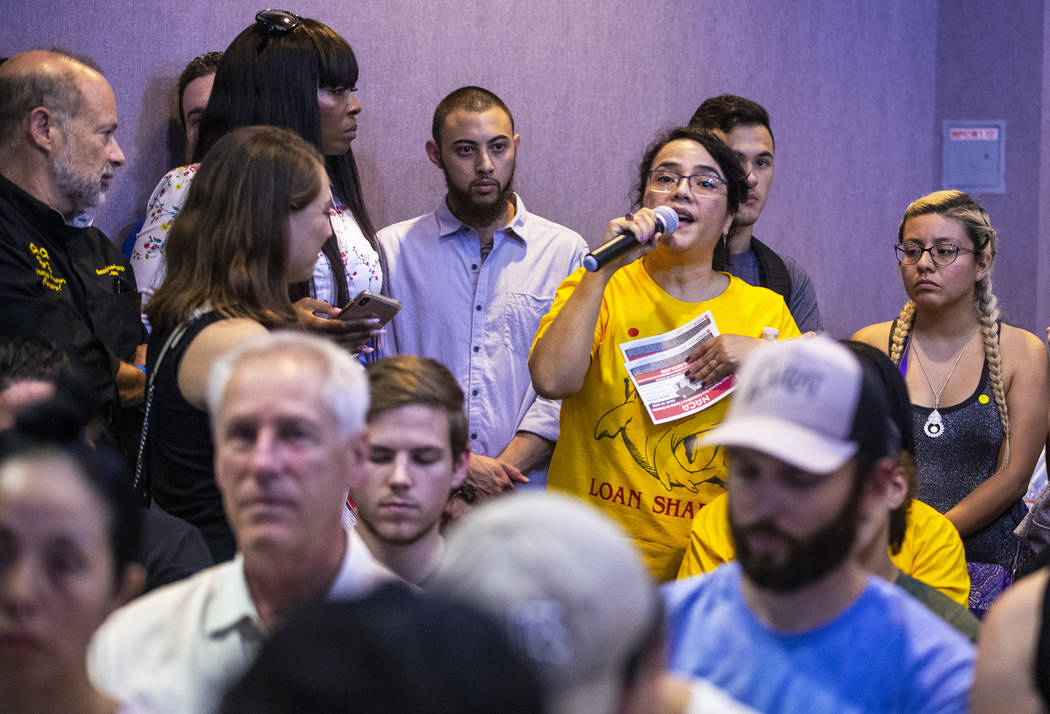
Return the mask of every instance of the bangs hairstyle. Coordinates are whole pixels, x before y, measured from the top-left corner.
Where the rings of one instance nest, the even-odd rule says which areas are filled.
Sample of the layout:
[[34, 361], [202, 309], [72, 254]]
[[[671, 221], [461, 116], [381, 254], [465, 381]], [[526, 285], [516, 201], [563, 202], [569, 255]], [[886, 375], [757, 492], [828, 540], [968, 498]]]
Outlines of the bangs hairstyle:
[[[238, 35], [224, 52], [216, 74], [210, 99], [202, 116], [192, 162], [200, 163], [220, 138], [235, 128], [254, 125], [271, 125], [289, 129], [321, 151], [320, 116], [317, 93], [318, 89], [355, 88], [359, 73], [356, 57], [348, 42], [329, 27], [314, 19], [300, 17], [300, 24], [290, 31], [277, 32], [256, 21]], [[351, 147], [345, 154], [323, 158], [335, 196], [346, 204], [369, 244], [378, 251], [374, 225], [367, 211], [361, 191], [359, 176]], [[337, 304], [344, 305], [351, 299], [338, 243], [333, 235], [321, 248], [332, 266]], [[309, 296], [309, 284], [296, 283], [291, 292], [292, 300]]]
[[195, 176], [184, 205], [166, 240], [166, 278], [145, 310], [155, 330], [170, 331], [204, 303], [228, 317], [246, 317], [268, 325], [294, 324], [296, 320], [287, 290], [288, 220], [291, 213], [307, 207], [325, 188], [317, 177], [323, 165], [318, 151], [289, 130], [262, 126], [238, 128], [219, 140]]
[[[687, 140], [695, 142], [703, 146], [715, 161], [727, 183], [727, 214], [735, 214], [741, 202], [745, 201], [748, 189], [746, 179], [747, 175], [743, 170], [735, 152], [711, 131], [694, 126], [687, 126], [660, 133], [648, 147], [639, 165], [635, 187], [634, 207], [641, 206], [646, 190], [648, 177], [655, 157], [668, 144], [677, 140]], [[719, 240], [716, 246], [712, 263], [714, 270], [727, 270], [729, 263], [728, 247], [725, 240]]]
[[446, 413], [448, 425], [450, 450], [454, 464], [467, 447], [467, 420], [463, 410], [464, 394], [456, 380], [446, 367], [436, 360], [409, 355], [398, 355], [383, 359], [369, 366], [366, 371], [370, 385], [370, 408], [368, 414], [369, 421], [384, 412], [406, 406], [418, 404], [442, 410]]
[[272, 125], [289, 129], [319, 149], [321, 136], [317, 89], [322, 88], [354, 88], [358, 79], [358, 67], [355, 55], [347, 41], [321, 22], [302, 17], [300, 25], [291, 31], [277, 32], [256, 21], [237, 36], [225, 51], [217, 69], [211, 97], [201, 120], [198, 144], [193, 159], [198, 163], [220, 138], [235, 128], [253, 125]]

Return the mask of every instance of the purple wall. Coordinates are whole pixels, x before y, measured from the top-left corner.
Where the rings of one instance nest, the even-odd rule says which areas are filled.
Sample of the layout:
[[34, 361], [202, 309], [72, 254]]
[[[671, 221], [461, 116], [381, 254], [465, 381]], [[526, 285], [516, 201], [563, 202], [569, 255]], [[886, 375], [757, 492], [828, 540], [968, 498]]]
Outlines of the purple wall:
[[[625, 211], [636, 161], [657, 129], [686, 121], [703, 97], [727, 91], [755, 98], [770, 110], [778, 146], [776, 184], [756, 234], [806, 265], [814, 279], [829, 331], [839, 336], [896, 313], [904, 299], [891, 248], [900, 215], [910, 199], [940, 186], [938, 124], [947, 111], [1008, 118], [1010, 195], [988, 205], [1008, 242], [995, 280], [1012, 316], [1031, 329], [1037, 268], [1045, 285], [1050, 256], [1034, 261], [1036, 225], [1050, 222], [1039, 210], [1036, 193], [1050, 159], [1039, 151], [1039, 112], [1007, 114], [1001, 103], [1038, 106], [1043, 79], [1043, 1], [1023, 3], [1024, 16], [982, 9], [981, 3], [888, 0], [878, 3], [676, 0], [658, 3], [612, 0], [591, 3], [422, 0], [392, 3], [306, 1], [291, 9], [329, 24], [352, 42], [362, 67], [359, 98], [364, 105], [356, 151], [374, 218], [382, 225], [431, 210], [444, 192], [442, 177], [422, 153], [434, 105], [447, 92], [462, 84], [483, 84], [501, 95], [512, 109], [522, 138], [516, 183], [529, 209], [573, 227], [594, 243], [609, 218]], [[118, 136], [129, 158], [97, 223], [114, 238], [139, 215], [153, 186], [172, 161], [167, 152], [167, 125], [175, 77], [188, 59], [204, 50], [221, 49], [253, 18], [256, 5], [228, 0], [135, 3], [105, 0], [89, 4], [43, 0], [17, 22], [0, 26], [0, 45], [6, 55], [33, 46], [59, 45], [98, 58], [116, 90], [122, 123]], [[995, 40], [976, 43], [966, 33], [978, 25]], [[978, 24], [963, 20], [977, 12]]]
[[[940, 0], [937, 45], [938, 78], [935, 113], [930, 131], [939, 134], [942, 119], [1006, 119], [1006, 194], [973, 196], [987, 209], [1000, 236], [1000, 246], [993, 274], [993, 290], [998, 297], [1003, 318], [1045, 337], [1047, 293], [1046, 275], [1038, 281], [1040, 234], [1040, 211], [1046, 208], [1046, 190], [1041, 191], [1041, 138], [1048, 136], [1042, 125], [1048, 104], [1041, 101], [1045, 80], [1043, 72], [1044, 3], [1020, 0], [1001, 4], [974, 0]], [[939, 144], [933, 160], [936, 167], [935, 182], [941, 180]], [[1042, 305], [1041, 318], [1037, 323], [1037, 306]]]
[[[1043, 50], [1042, 74], [1040, 144], [1040, 168], [1037, 198], [1039, 214], [1039, 223], [1036, 238], [1038, 249], [1038, 270], [1032, 292], [1036, 303], [1035, 325], [1039, 328], [1050, 325], [1050, 239], [1050, 159], [1050, 53]], [[1050, 40], [1050, 4], [1044, 4], [1043, 31], [1043, 41]], [[1044, 334], [1037, 329], [1037, 334]]]

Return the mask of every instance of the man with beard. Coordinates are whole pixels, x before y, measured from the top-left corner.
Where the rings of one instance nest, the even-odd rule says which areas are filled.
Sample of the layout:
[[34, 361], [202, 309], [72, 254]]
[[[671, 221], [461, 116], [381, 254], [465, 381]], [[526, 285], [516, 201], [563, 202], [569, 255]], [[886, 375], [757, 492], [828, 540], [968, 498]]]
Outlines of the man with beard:
[[451, 491], [463, 482], [468, 462], [466, 417], [463, 411], [464, 394], [449, 371], [435, 360], [400, 354], [372, 364], [367, 370], [370, 386], [370, 404], [366, 422], [370, 449], [360, 483], [349, 491], [358, 517], [358, 533], [376, 559], [409, 583], [422, 586], [437, 567], [444, 551], [444, 541], [439, 529], [442, 513]]
[[510, 111], [494, 93], [470, 85], [456, 90], [440, 101], [433, 118], [431, 139], [425, 144], [428, 157], [445, 175], [448, 193], [436, 211], [380, 230], [385, 292], [401, 301], [404, 308], [388, 329], [388, 347], [394, 351], [434, 358], [447, 366], [465, 391], [470, 463], [464, 494], [489, 497], [538, 475], [545, 481], [546, 464], [559, 428], [559, 403], [536, 398], [526, 360], [540, 320], [549, 308], [559, 283], [581, 263], [588, 247], [577, 233], [530, 213], [511, 188], [519, 142]]
[[739, 559], [710, 573], [674, 583], [665, 590], [671, 639], [671, 669], [681, 674], [704, 677], [759, 711], [806, 712], [877, 711], [966, 711], [974, 657], [972, 644], [906, 593], [870, 574], [852, 553], [860, 522], [874, 510], [883, 511], [901, 436], [892, 422], [883, 387], [845, 347], [823, 337], [770, 344], [755, 351], [744, 364], [727, 420], [706, 435], [703, 443], [728, 447], [730, 524]]
[[139, 298], [133, 274], [122, 256], [101, 231], [91, 227], [84, 210], [101, 204], [114, 172], [126, 160], [115, 138], [117, 119], [114, 93], [100, 72], [75, 59], [55, 52], [32, 50], [14, 56], [0, 67], [0, 305], [0, 335], [30, 337], [47, 340], [68, 354], [112, 418], [120, 407], [141, 401], [145, 384], [143, 330], [138, 318]]
[[761, 215], [773, 183], [775, 147], [768, 114], [762, 106], [750, 100], [734, 95], [723, 95], [704, 100], [691, 119], [689, 124], [714, 131], [738, 154], [748, 179], [748, 199], [740, 205], [729, 233], [730, 273], [753, 285], [769, 288], [782, 295], [801, 332], [822, 331], [822, 323], [813, 285], [806, 271], [792, 257], [780, 255], [753, 236], [753, 227]]

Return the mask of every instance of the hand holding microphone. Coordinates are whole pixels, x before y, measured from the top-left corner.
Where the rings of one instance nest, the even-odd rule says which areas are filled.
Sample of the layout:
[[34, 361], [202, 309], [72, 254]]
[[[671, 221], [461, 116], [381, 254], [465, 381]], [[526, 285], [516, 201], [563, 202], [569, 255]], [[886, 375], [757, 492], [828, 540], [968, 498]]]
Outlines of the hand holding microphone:
[[[623, 228], [617, 236], [584, 257], [583, 264], [588, 271], [594, 272], [607, 265], [617, 258], [637, 247], [641, 244], [638, 238], [629, 229]], [[656, 219], [656, 231], [665, 235], [672, 234], [677, 227], [679, 220], [676, 212], [668, 206], [660, 205], [653, 209]]]

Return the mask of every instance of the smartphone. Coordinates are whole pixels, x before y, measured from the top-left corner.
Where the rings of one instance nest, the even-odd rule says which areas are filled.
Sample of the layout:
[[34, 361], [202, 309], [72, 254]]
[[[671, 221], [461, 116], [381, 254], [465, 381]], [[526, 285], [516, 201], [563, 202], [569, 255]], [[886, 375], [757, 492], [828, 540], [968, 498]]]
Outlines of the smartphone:
[[401, 310], [401, 303], [397, 300], [368, 290], [364, 290], [351, 300], [339, 313], [338, 319], [347, 319], [374, 316], [380, 320], [380, 326], [385, 325]]

